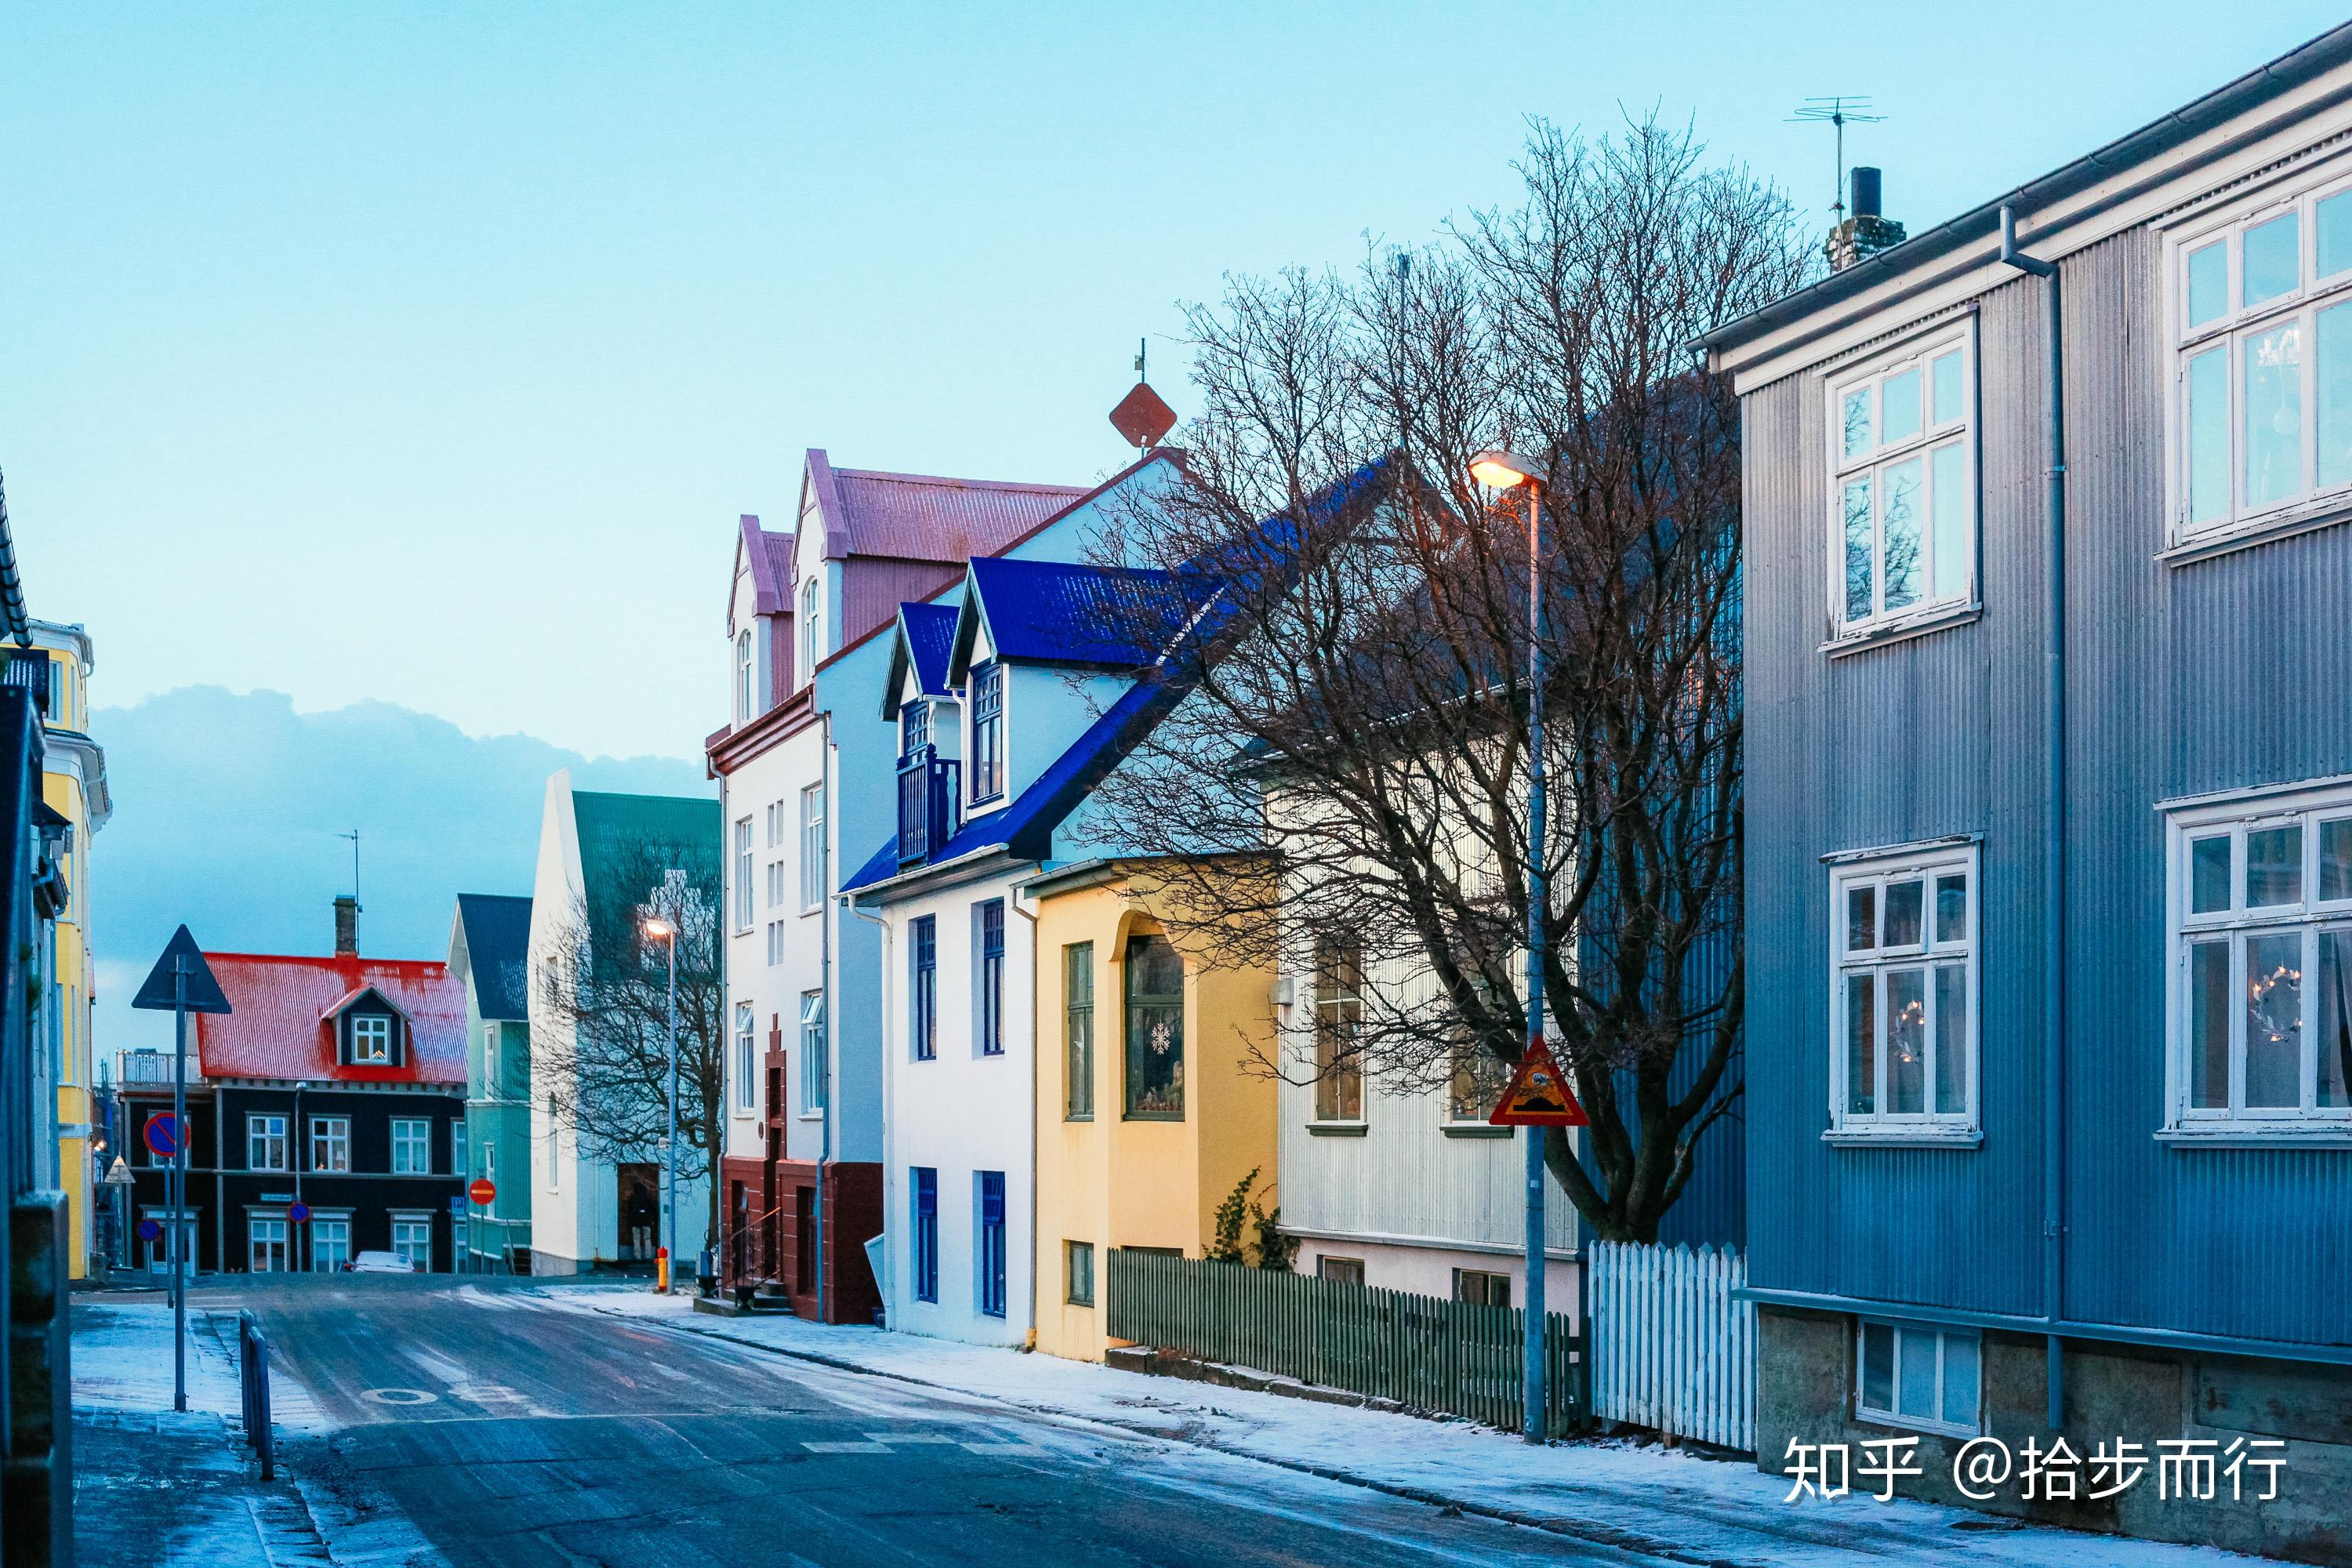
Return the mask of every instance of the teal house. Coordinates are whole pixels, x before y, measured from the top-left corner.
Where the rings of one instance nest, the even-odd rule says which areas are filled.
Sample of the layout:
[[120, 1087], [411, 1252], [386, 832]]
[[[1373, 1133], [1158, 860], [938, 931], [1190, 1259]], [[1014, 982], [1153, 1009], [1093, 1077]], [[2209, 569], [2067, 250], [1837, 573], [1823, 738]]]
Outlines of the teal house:
[[459, 1174], [489, 1180], [495, 1194], [488, 1205], [468, 1203], [457, 1233], [463, 1268], [476, 1272], [530, 1273], [531, 1234], [530, 1083], [528, 961], [532, 900], [525, 897], [460, 893], [453, 923], [448, 961], [450, 973], [465, 989], [467, 1031], [467, 1146], [455, 1162]]

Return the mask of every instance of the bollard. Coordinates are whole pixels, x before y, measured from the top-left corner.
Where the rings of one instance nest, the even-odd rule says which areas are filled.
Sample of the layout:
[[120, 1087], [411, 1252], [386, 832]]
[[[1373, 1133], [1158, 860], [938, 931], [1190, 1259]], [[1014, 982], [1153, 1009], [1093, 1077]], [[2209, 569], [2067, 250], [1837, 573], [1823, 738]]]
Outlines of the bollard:
[[267, 1340], [251, 1311], [240, 1311], [238, 1321], [239, 1372], [242, 1418], [247, 1439], [258, 1460], [261, 1480], [274, 1480], [274, 1449]]
[[656, 1251], [656, 1292], [667, 1294], [670, 1284], [670, 1259], [667, 1247], [661, 1247]]

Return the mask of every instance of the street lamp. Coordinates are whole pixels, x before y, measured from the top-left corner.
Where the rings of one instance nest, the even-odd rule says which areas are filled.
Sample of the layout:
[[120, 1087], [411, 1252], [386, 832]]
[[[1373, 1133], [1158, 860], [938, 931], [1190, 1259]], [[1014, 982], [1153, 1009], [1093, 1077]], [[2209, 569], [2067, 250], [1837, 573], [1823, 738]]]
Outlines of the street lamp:
[[[1547, 888], [1545, 873], [1547, 794], [1544, 701], [1547, 662], [1542, 629], [1539, 560], [1539, 491], [1546, 470], [1534, 459], [1497, 448], [1478, 453], [1470, 463], [1470, 475], [1480, 484], [1497, 489], [1526, 489], [1529, 632], [1529, 791], [1528, 833], [1527, 993], [1528, 1046], [1530, 1056], [1541, 1047], [1543, 1034]], [[1525, 1129], [1526, 1271], [1523, 1347], [1523, 1436], [1533, 1445], [1547, 1440], [1546, 1325], [1546, 1127], [1531, 1124]]]
[[677, 1082], [676, 923], [658, 915], [646, 918], [642, 928], [647, 938], [666, 941], [668, 964], [667, 1047], [667, 1140], [665, 1146], [663, 1205], [665, 1235], [657, 1271], [657, 1290], [667, 1293], [670, 1269], [676, 1255], [676, 1172], [677, 1125]]

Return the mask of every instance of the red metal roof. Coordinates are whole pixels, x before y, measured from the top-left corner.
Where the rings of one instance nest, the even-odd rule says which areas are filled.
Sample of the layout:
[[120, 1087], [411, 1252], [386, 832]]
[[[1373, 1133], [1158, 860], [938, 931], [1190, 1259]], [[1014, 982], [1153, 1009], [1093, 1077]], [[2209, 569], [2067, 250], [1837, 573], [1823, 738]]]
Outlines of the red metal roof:
[[[443, 962], [207, 952], [206, 962], [234, 1009], [229, 1015], [197, 1015], [196, 1041], [201, 1071], [207, 1079], [239, 1078], [465, 1085], [466, 1079], [466, 1011], [463, 987]], [[407, 1016], [412, 1026], [404, 1062], [399, 1067], [378, 1068], [339, 1065], [332, 1018], [356, 994], [371, 987]]]

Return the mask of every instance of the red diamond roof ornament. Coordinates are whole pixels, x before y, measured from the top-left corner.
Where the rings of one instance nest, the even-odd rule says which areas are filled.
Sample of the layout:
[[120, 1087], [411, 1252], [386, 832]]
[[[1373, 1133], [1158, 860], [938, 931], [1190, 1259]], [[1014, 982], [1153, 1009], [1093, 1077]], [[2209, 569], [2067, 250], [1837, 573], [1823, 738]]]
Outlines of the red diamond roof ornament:
[[1146, 382], [1139, 381], [1109, 414], [1109, 422], [1133, 446], [1147, 450], [1162, 439], [1176, 424], [1176, 414]]

